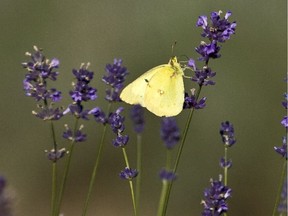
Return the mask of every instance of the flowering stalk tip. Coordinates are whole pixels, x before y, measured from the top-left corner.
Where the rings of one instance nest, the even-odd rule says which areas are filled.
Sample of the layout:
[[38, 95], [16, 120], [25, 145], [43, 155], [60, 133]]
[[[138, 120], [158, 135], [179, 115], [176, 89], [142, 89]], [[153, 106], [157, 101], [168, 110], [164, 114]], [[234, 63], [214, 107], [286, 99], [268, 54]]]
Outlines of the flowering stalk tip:
[[125, 169], [121, 171], [119, 175], [121, 179], [127, 180], [131, 180], [136, 177], [137, 177], [138, 173], [139, 172], [135, 169], [129, 168], [130, 167], [125, 167]]
[[215, 180], [211, 179], [210, 182], [211, 186], [210, 187], [205, 189], [204, 194], [204, 200], [201, 201], [201, 204], [203, 204], [204, 210], [202, 213], [202, 216], [206, 216], [221, 215], [229, 210], [228, 209], [227, 199], [231, 197], [231, 192], [232, 192], [231, 188], [228, 187], [223, 184], [222, 180], [222, 176], [220, 174], [219, 179], [220, 180]]
[[226, 145], [224, 146], [230, 147], [236, 143], [236, 140], [234, 136], [234, 129], [233, 124], [232, 124], [228, 121], [221, 123], [220, 134], [222, 138], [222, 142]]
[[135, 133], [141, 133], [144, 129], [144, 122], [145, 124], [144, 115], [144, 110], [142, 106], [138, 104], [133, 106], [132, 107], [130, 114], [131, 119], [133, 123]]
[[161, 131], [160, 133], [161, 137], [164, 142], [165, 146], [167, 149], [171, 149], [177, 144], [180, 139], [180, 132], [176, 122], [176, 119], [172, 117], [167, 117], [162, 119]]
[[30, 57], [29, 61], [22, 63], [22, 66], [28, 71], [25, 75], [25, 79], [23, 81], [23, 86], [26, 96], [34, 98], [38, 102], [42, 102], [42, 104], [38, 104], [39, 111], [31, 111], [35, 116], [43, 120], [59, 120], [63, 115], [61, 108], [53, 108], [54, 103], [60, 101], [62, 97], [61, 92], [53, 88], [48, 88], [48, 80], [55, 81], [60, 72], [56, 71], [59, 67], [59, 60], [54, 57], [51, 61], [45, 57], [41, 50], [34, 46], [34, 53], [26, 52], [26, 55]]
[[122, 66], [122, 59], [116, 59], [115, 57], [113, 64], [107, 64], [105, 70], [107, 74], [103, 76], [102, 81], [111, 87], [106, 89], [106, 95], [105, 99], [110, 102], [117, 102], [121, 101], [120, 96], [121, 91], [123, 88], [123, 84], [127, 75], [128, 75], [128, 72], [126, 68]]

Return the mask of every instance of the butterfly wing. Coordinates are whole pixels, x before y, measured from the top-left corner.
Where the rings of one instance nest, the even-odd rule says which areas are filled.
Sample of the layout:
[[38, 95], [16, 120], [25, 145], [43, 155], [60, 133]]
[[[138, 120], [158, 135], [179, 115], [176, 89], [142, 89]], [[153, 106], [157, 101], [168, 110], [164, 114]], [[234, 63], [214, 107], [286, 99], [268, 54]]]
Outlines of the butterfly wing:
[[147, 79], [148, 82], [145, 90], [144, 99], [144, 103], [147, 109], [153, 113], [158, 116], [164, 116], [168, 117], [170, 116], [174, 116], [178, 114], [182, 111], [183, 107], [184, 99], [184, 91], [183, 72], [179, 64], [174, 66], [170, 64], [166, 64], [165, 66], [157, 69], [151, 79]]
[[151, 69], [142, 75], [134, 81], [124, 88], [120, 95], [121, 100], [122, 100], [129, 104], [139, 104], [144, 107], [145, 107], [144, 98], [147, 86], [149, 80], [164, 67], [168, 64], [163, 64], [165, 65], [160, 65]]

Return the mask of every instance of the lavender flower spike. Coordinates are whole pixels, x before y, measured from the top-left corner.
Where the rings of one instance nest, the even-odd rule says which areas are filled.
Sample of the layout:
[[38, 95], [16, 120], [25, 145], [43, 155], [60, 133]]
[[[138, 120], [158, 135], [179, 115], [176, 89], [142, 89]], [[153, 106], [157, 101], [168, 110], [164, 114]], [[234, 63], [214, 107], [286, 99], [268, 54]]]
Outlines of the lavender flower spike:
[[115, 113], [111, 113], [109, 117], [108, 121], [114, 133], [119, 134], [117, 133], [121, 133], [123, 132], [125, 128], [124, 123], [125, 117], [124, 117], [120, 115], [121, 113], [124, 109], [123, 107], [119, 107], [116, 111]]
[[229, 23], [228, 18], [232, 15], [231, 11], [229, 11], [225, 14], [224, 18], [221, 19], [220, 14], [221, 16], [222, 11], [218, 11], [220, 12], [212, 12], [210, 16], [210, 20], [211, 24], [208, 23], [208, 18], [205, 16], [199, 16], [196, 26], [202, 27], [203, 31], [202, 36], [205, 37], [209, 38], [210, 40], [214, 40], [220, 42], [224, 42], [229, 39], [232, 34], [235, 34], [236, 26], [236, 22]]
[[26, 96], [32, 97], [38, 102], [43, 102], [37, 105], [40, 111], [31, 111], [35, 116], [43, 120], [59, 120], [63, 115], [62, 108], [53, 108], [54, 102], [58, 102], [62, 99], [61, 92], [53, 88], [48, 89], [48, 81], [55, 81], [60, 72], [55, 71], [59, 66], [59, 60], [54, 57], [51, 61], [45, 57], [41, 50], [34, 46], [35, 53], [25, 53], [32, 59], [30, 61], [22, 63], [22, 65], [29, 73], [25, 74], [25, 78], [23, 81], [23, 86]]
[[123, 83], [125, 80], [125, 78], [128, 74], [127, 68], [122, 66], [122, 60], [120, 59], [114, 59], [114, 63], [112, 64], [107, 64], [105, 69], [107, 73], [102, 79], [103, 81], [104, 82], [111, 87], [110, 89], [106, 89], [106, 95], [105, 99], [109, 101], [110, 102], [117, 102], [121, 101], [120, 97], [120, 93], [123, 87]]
[[26, 96], [34, 97], [37, 102], [41, 100], [46, 101], [50, 99], [54, 102], [60, 101], [61, 97], [61, 92], [56, 90], [55, 88], [47, 89], [47, 81], [49, 80], [56, 81], [59, 72], [53, 70], [59, 68], [59, 60], [55, 59], [54, 57], [51, 61], [44, 56], [41, 50], [34, 46], [35, 53], [25, 53], [32, 59], [30, 61], [22, 63], [22, 66], [27, 69], [28, 73], [25, 75], [25, 79], [23, 81], [23, 85]]
[[221, 123], [220, 134], [222, 138], [222, 142], [227, 146], [230, 147], [236, 143], [236, 140], [234, 136], [234, 129], [233, 124], [232, 124], [228, 121]]
[[72, 72], [74, 75], [77, 81], [77, 82], [72, 84], [73, 86], [73, 90], [70, 91], [70, 95], [72, 99], [74, 102], [79, 104], [80, 103], [83, 101], [95, 100], [97, 97], [96, 91], [98, 90], [88, 85], [93, 78], [94, 73], [88, 70], [89, 64], [88, 62], [87, 65], [83, 64], [81, 65], [79, 70], [73, 69]]
[[176, 119], [172, 117], [167, 117], [169, 118], [163, 118], [162, 120], [161, 133], [161, 137], [165, 144], [166, 148], [171, 149], [175, 146], [180, 139], [180, 134], [179, 129], [176, 122]]
[[231, 193], [232, 191], [229, 187], [225, 186], [222, 182], [222, 177], [220, 174], [219, 179], [220, 180], [215, 180], [211, 179], [210, 181], [211, 183], [211, 187], [204, 190], [204, 200], [201, 201], [201, 203], [204, 207], [204, 211], [202, 212], [202, 216], [219, 216], [228, 211], [228, 208], [227, 199], [231, 197]]
[[229, 11], [225, 14], [224, 18], [220, 18], [221, 11], [217, 12], [212, 12], [210, 16], [210, 22], [208, 22], [208, 18], [205, 16], [200, 16], [198, 19], [196, 26], [201, 27], [202, 27], [203, 31], [201, 35], [202, 37], [207, 38], [209, 39], [209, 43], [201, 42], [201, 43], [197, 48], [196, 46], [196, 51], [202, 56], [198, 59], [201, 61], [205, 61], [207, 63], [211, 57], [212, 58], [215, 59], [220, 57], [221, 55], [219, 54], [221, 47], [216, 43], [221, 42], [219, 43], [224, 42], [229, 39], [231, 35], [235, 34], [236, 26], [236, 22], [229, 23], [228, 18], [233, 14]]
[[134, 127], [134, 131], [137, 133], [141, 133], [144, 129], [144, 110], [142, 106], [138, 104], [133, 106], [132, 105], [131, 113], [130, 111], [130, 116], [133, 122]]

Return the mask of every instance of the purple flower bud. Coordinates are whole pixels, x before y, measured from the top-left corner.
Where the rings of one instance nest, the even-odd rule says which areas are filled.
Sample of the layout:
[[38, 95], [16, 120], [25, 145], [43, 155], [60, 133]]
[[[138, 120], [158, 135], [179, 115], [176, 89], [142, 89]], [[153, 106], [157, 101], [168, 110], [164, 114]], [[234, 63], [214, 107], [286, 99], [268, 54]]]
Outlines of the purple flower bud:
[[64, 157], [66, 153], [66, 149], [64, 148], [61, 149], [58, 149], [55, 153], [55, 149], [51, 149], [50, 151], [46, 150], [45, 153], [46, 151], [46, 155], [48, 159], [54, 162], [58, 162], [56, 161]]
[[276, 147], [275, 145], [274, 150], [283, 157], [285, 157], [287, 160], [287, 140], [286, 136], [283, 136], [282, 139], [282, 146], [280, 147]]
[[93, 79], [94, 74], [93, 72], [88, 70], [89, 63], [86, 65], [81, 65], [79, 70], [73, 69], [72, 72], [74, 75], [78, 82], [83, 83], [83, 82], [87, 84]]
[[100, 109], [102, 108], [96, 107], [92, 109], [91, 109], [88, 114], [92, 114], [97, 122], [99, 122], [103, 124], [106, 124], [108, 120], [107, 119], [105, 113]]
[[204, 67], [204, 68], [200, 70], [198, 68], [195, 72], [195, 75], [193, 76], [191, 80], [198, 83], [199, 86], [202, 86], [215, 85], [215, 82], [209, 79], [216, 75], [216, 72], [214, 72], [208, 67]]
[[194, 72], [196, 69], [196, 67], [195, 60], [191, 58], [188, 60], [187, 66], [193, 68]]
[[193, 108], [198, 109], [202, 109], [206, 106], [206, 102], [207, 98], [205, 97], [201, 98], [197, 103], [195, 95], [192, 92], [192, 94], [190, 97], [185, 91], [185, 97], [184, 102], [183, 109], [189, 109]]
[[285, 100], [283, 101], [282, 102], [283, 107], [286, 109], [287, 109], [288, 95], [286, 92], [284, 95]]
[[75, 133], [73, 133], [73, 131], [67, 126], [69, 125], [65, 125], [66, 131], [63, 132], [63, 138], [64, 138], [76, 143], [78, 142], [82, 142], [86, 141], [87, 135], [83, 133], [82, 134], [83, 125], [81, 125], [79, 129], [75, 131]]
[[60, 61], [58, 59], [54, 58], [53, 58], [50, 63], [50, 68], [58, 68], [60, 63]]
[[195, 48], [196, 52], [197, 52], [202, 56], [198, 59], [201, 61], [203, 61], [207, 62], [210, 58], [214, 59], [222, 57], [221, 56], [219, 53], [221, 48], [222, 47], [218, 46], [216, 41], [212, 41], [210, 44], [202, 43], [197, 47]]
[[40, 112], [32, 111], [32, 115], [33, 114], [37, 117], [43, 120], [59, 120], [63, 115], [63, 111], [58, 108], [53, 109], [52, 107], [45, 107], [41, 106], [39, 111]]
[[53, 102], [57, 102], [61, 100], [62, 99], [61, 92], [56, 90], [55, 88], [51, 88], [50, 91], [50, 96]]
[[230, 160], [224, 161], [226, 160], [222, 157], [220, 160], [220, 166], [223, 168], [228, 168], [228, 170], [231, 166], [232, 168], [232, 161]]
[[138, 173], [139, 172], [135, 169], [131, 169], [133, 168], [126, 167], [123, 171], [121, 171], [119, 175], [121, 179], [127, 180], [131, 180], [136, 177], [137, 177]]
[[129, 140], [129, 136], [127, 135], [122, 136], [121, 134], [119, 135], [113, 140], [112, 139], [112, 144], [116, 147], [125, 147]]
[[286, 116], [284, 116], [281, 122], [281, 123], [286, 129], [288, 126], [288, 117]]
[[232, 12], [231, 11], [227, 11], [224, 18], [227, 20], [232, 14]]
[[164, 181], [172, 181], [176, 180], [177, 176], [176, 175], [173, 171], [169, 171], [164, 168], [162, 169], [161, 170], [159, 174], [160, 178]]
[[208, 16], [199, 16], [198, 20], [197, 21], [196, 26], [200, 27], [201, 26], [204, 30], [206, 28], [208, 24], [207, 17]]

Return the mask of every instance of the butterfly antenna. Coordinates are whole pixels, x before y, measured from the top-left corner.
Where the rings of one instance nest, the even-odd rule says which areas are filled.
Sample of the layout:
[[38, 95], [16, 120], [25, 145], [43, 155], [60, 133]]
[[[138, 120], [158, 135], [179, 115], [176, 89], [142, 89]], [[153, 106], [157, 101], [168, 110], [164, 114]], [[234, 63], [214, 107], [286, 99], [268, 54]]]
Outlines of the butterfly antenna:
[[171, 47], [171, 56], [175, 56], [173, 55], [174, 53], [174, 48], [176, 45], [177, 41], [174, 41], [174, 42]]

